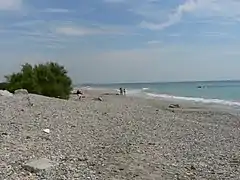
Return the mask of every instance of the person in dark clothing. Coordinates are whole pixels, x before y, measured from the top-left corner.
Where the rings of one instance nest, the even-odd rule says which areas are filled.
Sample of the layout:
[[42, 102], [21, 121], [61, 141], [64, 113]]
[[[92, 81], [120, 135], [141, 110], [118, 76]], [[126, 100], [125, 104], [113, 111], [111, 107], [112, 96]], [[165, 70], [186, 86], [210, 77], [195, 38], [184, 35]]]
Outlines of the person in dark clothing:
[[123, 94], [126, 95], [126, 89], [124, 87], [123, 92]]
[[120, 91], [120, 95], [123, 95], [123, 89], [121, 88], [118, 90]]
[[83, 94], [82, 91], [78, 90], [77, 89], [77, 93], [76, 93], [79, 98], [80, 99], [81, 99]]

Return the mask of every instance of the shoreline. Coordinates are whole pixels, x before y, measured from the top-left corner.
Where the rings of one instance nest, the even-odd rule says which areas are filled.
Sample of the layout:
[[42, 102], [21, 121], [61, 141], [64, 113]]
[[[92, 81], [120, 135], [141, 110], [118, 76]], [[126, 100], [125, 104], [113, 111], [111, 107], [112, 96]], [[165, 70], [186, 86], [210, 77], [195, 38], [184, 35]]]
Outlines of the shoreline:
[[[218, 111], [223, 111], [231, 113], [239, 113], [240, 111], [240, 105], [238, 106], [234, 106], [225, 104], [217, 103], [211, 103], [195, 101], [193, 100], [179, 99], [163, 97], [156, 97], [146, 96], [146, 94], [137, 95], [135, 94], [129, 94], [127, 93], [126, 97], [136, 98], [149, 101], [151, 103], [166, 109], [170, 104], [179, 104], [182, 108], [189, 109], [197, 110], [197, 109], [201, 110]], [[81, 89], [84, 91], [89, 92], [93, 92], [93, 94], [97, 94], [101, 96], [107, 93], [109, 95], [115, 95], [120, 92], [116, 89], [107, 88], [101, 87], [103, 88], [87, 87], [81, 87], [79, 88], [74, 88], [77, 89]], [[227, 102], [228, 102], [227, 100], [222, 100]], [[213, 99], [208, 99], [211, 100], [215, 100]], [[233, 102], [234, 101], [230, 101], [229, 102]]]

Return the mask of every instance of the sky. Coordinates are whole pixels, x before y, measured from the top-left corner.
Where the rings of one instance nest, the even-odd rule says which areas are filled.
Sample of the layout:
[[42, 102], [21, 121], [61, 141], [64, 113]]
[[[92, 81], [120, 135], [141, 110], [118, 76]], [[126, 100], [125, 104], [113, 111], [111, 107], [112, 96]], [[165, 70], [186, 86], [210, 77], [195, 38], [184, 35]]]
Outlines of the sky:
[[0, 58], [1, 62], [0, 69], [0, 80], [4, 81], [4, 75], [21, 70], [20, 66], [25, 63], [35, 64], [53, 61], [64, 65], [75, 83], [150, 82], [207, 80], [240, 79], [240, 0], [66, 0], [0, 0]]

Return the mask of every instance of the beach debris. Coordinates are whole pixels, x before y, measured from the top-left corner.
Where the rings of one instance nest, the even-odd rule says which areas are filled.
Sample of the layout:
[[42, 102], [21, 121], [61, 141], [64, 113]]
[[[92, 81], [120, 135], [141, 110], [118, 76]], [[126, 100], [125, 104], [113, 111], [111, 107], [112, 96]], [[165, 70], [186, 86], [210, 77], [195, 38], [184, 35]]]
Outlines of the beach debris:
[[50, 129], [43, 129], [43, 133], [44, 132], [49, 134], [50, 133]]
[[170, 103], [169, 108], [180, 108], [180, 105], [178, 104], [171, 104]]
[[23, 95], [27, 95], [28, 93], [29, 92], [25, 89], [17, 89], [19, 90], [15, 90], [14, 93], [16, 96], [18, 94]]
[[9, 97], [13, 96], [13, 94], [6, 90], [0, 90], [0, 96], [4, 96]]
[[34, 160], [28, 162], [24, 165], [23, 166], [24, 169], [30, 172], [36, 173], [40, 171], [43, 171], [48, 170], [56, 165], [57, 165], [57, 163], [45, 158], [43, 158]]

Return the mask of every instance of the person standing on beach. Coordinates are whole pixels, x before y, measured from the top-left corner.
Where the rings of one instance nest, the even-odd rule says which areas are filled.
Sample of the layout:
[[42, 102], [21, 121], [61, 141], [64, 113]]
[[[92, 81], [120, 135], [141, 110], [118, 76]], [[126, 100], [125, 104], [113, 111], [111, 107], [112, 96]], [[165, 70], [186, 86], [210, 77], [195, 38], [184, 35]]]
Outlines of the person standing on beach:
[[126, 95], [126, 89], [124, 87], [123, 92], [123, 94]]
[[122, 88], [118, 89], [120, 90], [120, 95], [123, 95], [123, 89]]
[[77, 89], [77, 93], [76, 93], [80, 100], [81, 100], [83, 93], [82, 91], [78, 90]]

